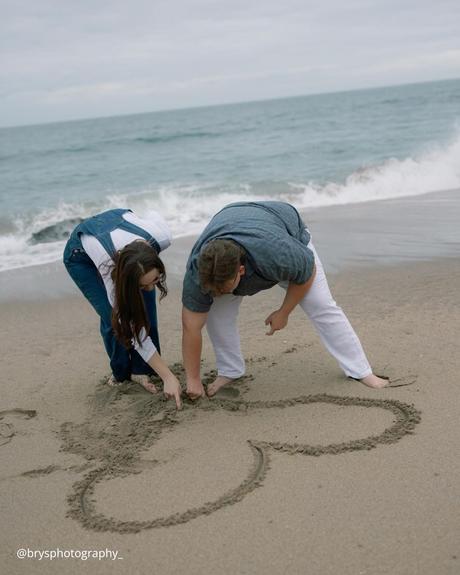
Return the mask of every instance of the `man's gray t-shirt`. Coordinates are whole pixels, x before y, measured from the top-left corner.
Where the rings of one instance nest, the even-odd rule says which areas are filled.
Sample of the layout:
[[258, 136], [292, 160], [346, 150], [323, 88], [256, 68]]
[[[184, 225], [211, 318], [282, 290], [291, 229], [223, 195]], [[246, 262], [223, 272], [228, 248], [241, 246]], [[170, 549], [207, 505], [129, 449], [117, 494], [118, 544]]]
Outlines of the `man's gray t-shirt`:
[[286, 281], [298, 284], [304, 283], [311, 277], [314, 267], [314, 254], [307, 246], [310, 240], [310, 235], [296, 209], [288, 203], [272, 201], [264, 202], [239, 202], [228, 205], [215, 215], [202, 233], [193, 247], [188, 260], [183, 284], [182, 303], [188, 310], [195, 312], [208, 312], [213, 302], [212, 296], [201, 289], [199, 281], [198, 262], [201, 249], [209, 242], [218, 238], [232, 240], [242, 246], [246, 253], [245, 272], [233, 294], [238, 295], [252, 295], [262, 290], [271, 288], [279, 282]]

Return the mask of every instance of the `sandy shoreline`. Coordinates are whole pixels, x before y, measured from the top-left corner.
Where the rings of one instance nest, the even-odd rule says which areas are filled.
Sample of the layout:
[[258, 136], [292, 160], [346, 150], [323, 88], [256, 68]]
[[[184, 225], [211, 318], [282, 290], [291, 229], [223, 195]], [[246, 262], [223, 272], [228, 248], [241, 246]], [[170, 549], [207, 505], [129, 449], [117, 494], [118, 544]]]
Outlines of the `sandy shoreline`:
[[[248, 362], [248, 375], [225, 397], [185, 408], [181, 413], [135, 386], [112, 390], [99, 382], [108, 372], [95, 314], [80, 296], [50, 300], [1, 303], [3, 386], [0, 419], [2, 537], [0, 549], [6, 573], [124, 573], [264, 573], [452, 575], [460, 571], [460, 517], [457, 504], [460, 495], [459, 428], [458, 347], [460, 260], [452, 259], [348, 271], [329, 277], [334, 294], [358, 331], [375, 371], [392, 376], [395, 387], [375, 392], [345, 378], [323, 348], [302, 313], [296, 311], [285, 331], [270, 339], [264, 336], [263, 320], [283, 296], [277, 288], [244, 301], [240, 318], [243, 348]], [[180, 361], [180, 292], [175, 285], [159, 309], [163, 351], [170, 365]], [[117, 549], [124, 560], [18, 560], [15, 555], [18, 549]], [[351, 445], [353, 449], [310, 456], [305, 446]], [[312, 402], [304, 397], [326, 394], [340, 398], [333, 403]], [[214, 367], [208, 342], [204, 351], [204, 371]], [[384, 432], [399, 422], [400, 428]]]

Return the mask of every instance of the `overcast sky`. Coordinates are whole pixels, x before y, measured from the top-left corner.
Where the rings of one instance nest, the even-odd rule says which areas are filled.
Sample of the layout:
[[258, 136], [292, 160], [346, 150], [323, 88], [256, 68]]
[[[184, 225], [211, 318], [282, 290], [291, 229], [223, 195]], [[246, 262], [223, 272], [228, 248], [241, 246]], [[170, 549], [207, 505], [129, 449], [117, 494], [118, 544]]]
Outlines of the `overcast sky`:
[[113, 115], [332, 91], [460, 77], [460, 0], [0, 0], [0, 126]]

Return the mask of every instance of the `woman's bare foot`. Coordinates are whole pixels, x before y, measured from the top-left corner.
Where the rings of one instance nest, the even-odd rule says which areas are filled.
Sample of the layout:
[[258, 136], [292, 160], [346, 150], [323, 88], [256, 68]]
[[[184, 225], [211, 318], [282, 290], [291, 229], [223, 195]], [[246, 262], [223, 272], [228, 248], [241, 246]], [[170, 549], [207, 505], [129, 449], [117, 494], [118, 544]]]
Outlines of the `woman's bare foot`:
[[132, 381], [141, 385], [145, 389], [151, 393], [154, 394], [158, 393], [158, 389], [156, 387], [151, 381], [148, 375], [138, 374], [132, 374], [131, 377], [131, 381]]
[[217, 376], [217, 377], [214, 381], [214, 382], [207, 386], [207, 388], [206, 392], [209, 398], [215, 395], [219, 389], [231, 382], [235, 380], [235, 378], [231, 378], [223, 376]]
[[108, 386], [113, 387], [119, 386], [122, 382], [118, 381], [113, 374], [108, 378], [107, 383]]
[[389, 379], [386, 379], [378, 376], [374, 374], [371, 374], [359, 380], [360, 381], [365, 385], [372, 388], [377, 389], [383, 388], [389, 384]]

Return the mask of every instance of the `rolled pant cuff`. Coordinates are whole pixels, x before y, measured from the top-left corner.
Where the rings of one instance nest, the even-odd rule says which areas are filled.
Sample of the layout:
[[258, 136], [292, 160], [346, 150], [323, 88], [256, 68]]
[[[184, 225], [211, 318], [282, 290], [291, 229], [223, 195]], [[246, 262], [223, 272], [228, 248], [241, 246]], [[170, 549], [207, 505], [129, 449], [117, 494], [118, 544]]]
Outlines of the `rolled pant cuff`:
[[356, 380], [360, 380], [367, 376], [372, 374], [373, 373], [371, 369], [369, 370], [367, 370], [367, 371], [360, 375], [353, 375], [347, 374], [347, 377], [349, 377]]
[[225, 373], [218, 371], [218, 376], [224, 377], [232, 379], [237, 379], [245, 375], [245, 372], [235, 372]]

